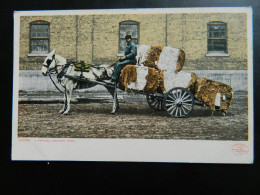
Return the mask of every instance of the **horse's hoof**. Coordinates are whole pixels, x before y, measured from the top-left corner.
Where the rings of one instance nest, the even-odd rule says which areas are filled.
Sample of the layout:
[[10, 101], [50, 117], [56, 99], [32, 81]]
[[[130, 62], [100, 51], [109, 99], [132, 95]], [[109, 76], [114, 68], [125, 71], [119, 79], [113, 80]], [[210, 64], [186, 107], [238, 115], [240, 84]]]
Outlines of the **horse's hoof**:
[[64, 112], [63, 115], [68, 115], [68, 112]]
[[111, 114], [115, 115], [116, 113], [117, 112], [113, 111], [109, 114]]

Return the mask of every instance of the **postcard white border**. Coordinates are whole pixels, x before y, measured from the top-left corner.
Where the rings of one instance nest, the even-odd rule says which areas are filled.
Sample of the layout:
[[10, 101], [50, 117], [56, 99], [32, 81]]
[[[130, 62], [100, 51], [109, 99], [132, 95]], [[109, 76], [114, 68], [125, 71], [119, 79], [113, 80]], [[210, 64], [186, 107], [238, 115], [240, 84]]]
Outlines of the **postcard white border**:
[[[201, 163], [253, 163], [254, 157], [254, 136], [253, 92], [253, 64], [252, 7], [218, 7], [216, 8], [177, 8], [143, 9], [113, 9], [91, 10], [66, 10], [44, 11], [14, 11], [14, 39], [13, 92], [13, 109], [12, 132], [12, 160], [27, 160], [32, 161], [36, 160], [45, 161], [109, 161], [144, 162], [178, 162]], [[248, 105], [249, 109], [248, 116], [248, 141], [221, 141], [183, 140], [166, 140], [134, 139], [93, 139], [71, 138], [67, 139], [45, 138], [17, 138], [18, 120], [19, 62], [19, 41], [20, 25], [19, 20], [20, 16], [39, 15], [76, 15], [99, 14], [137, 14], [160, 13], [225, 13], [247, 13], [248, 19]], [[243, 154], [237, 153], [233, 150], [236, 145], [244, 146], [249, 151]]]

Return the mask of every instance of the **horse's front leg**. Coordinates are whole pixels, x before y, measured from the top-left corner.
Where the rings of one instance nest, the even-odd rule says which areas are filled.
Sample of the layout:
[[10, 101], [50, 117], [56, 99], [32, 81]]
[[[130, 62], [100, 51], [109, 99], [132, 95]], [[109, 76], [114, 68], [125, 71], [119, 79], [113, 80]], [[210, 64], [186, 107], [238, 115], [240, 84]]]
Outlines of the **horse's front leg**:
[[117, 97], [117, 92], [116, 85], [114, 88], [108, 87], [105, 86], [108, 91], [112, 96], [113, 100], [113, 105], [112, 109], [111, 114], [115, 114], [119, 109], [119, 105]]
[[70, 109], [70, 105], [72, 92], [72, 89], [71, 90], [70, 88], [65, 90], [66, 92], [65, 91], [66, 97], [66, 104], [65, 102], [66, 106], [66, 107], [63, 113], [63, 115], [67, 115]]

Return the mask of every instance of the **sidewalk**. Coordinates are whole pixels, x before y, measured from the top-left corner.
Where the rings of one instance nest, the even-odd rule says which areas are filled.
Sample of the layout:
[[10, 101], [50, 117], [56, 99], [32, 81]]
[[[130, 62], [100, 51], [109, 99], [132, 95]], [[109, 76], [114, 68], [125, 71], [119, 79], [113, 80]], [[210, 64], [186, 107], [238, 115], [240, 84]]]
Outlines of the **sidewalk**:
[[[64, 97], [63, 93], [50, 91], [29, 91], [31, 92], [25, 91], [20, 91], [19, 94], [19, 103], [22, 104], [44, 104], [63, 103], [64, 101]], [[109, 103], [113, 102], [112, 96], [107, 92], [105, 91], [94, 92], [92, 91], [73, 91], [71, 101], [73, 103]], [[128, 93], [122, 91], [118, 91], [118, 101], [122, 103], [123, 102], [139, 102], [146, 101], [146, 96], [141, 94], [126, 94]]]

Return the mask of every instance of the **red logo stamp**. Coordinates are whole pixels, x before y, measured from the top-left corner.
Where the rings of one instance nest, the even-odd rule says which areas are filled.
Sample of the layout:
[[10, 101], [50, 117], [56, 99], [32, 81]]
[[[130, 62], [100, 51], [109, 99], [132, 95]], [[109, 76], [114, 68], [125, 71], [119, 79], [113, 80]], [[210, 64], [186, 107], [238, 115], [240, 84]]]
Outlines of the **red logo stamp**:
[[249, 150], [248, 146], [247, 146], [244, 144], [234, 144], [232, 147], [232, 152], [237, 155], [241, 156], [242, 155], [248, 154]]

